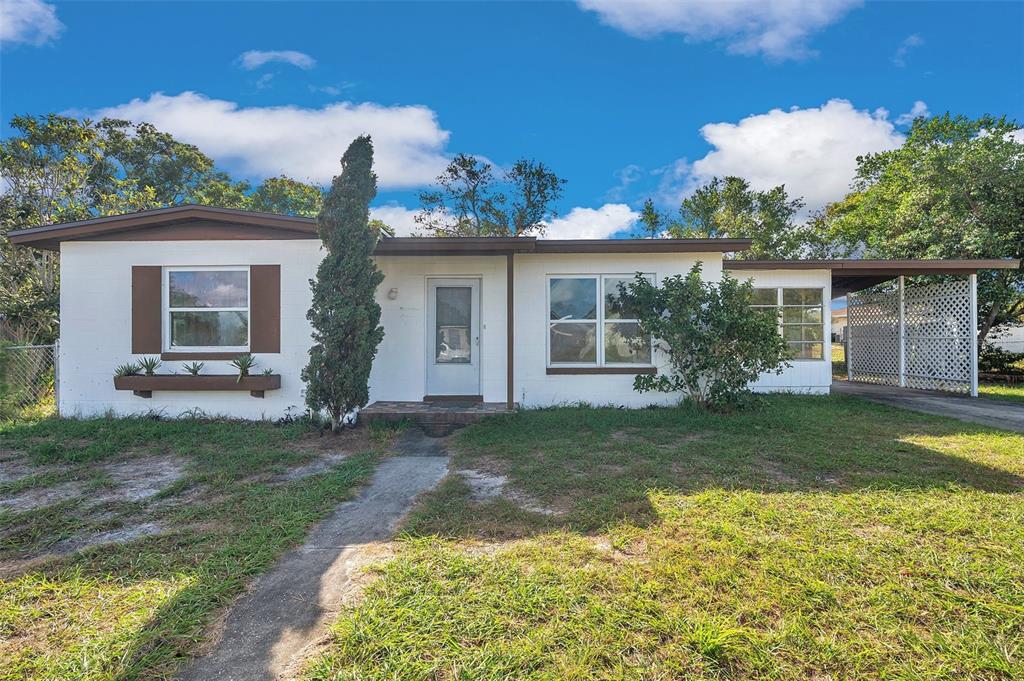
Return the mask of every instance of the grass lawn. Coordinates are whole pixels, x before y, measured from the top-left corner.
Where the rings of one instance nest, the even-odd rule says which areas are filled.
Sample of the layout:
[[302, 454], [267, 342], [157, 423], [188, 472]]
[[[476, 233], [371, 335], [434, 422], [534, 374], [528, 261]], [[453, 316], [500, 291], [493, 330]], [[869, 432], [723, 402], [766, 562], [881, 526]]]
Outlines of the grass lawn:
[[378, 578], [333, 627], [333, 641], [306, 670], [307, 679], [479, 678], [593, 679], [759, 678], [780, 679], [1024, 679], [1024, 436], [884, 407], [848, 397], [774, 396], [754, 411], [715, 416], [683, 408], [634, 411], [563, 408], [493, 418], [456, 434], [453, 474], [417, 506], [407, 521], [397, 557], [377, 567]]
[[979, 395], [988, 398], [1006, 400], [1017, 402], [1024, 402], [1024, 383], [1013, 384], [991, 383], [981, 383], [979, 386]]
[[831, 343], [832, 376], [845, 380], [847, 377], [847, 368], [845, 356], [845, 346], [841, 343]]
[[[368, 479], [392, 431], [358, 431], [343, 437], [319, 437], [305, 426], [184, 421], [171, 422], [137, 418], [81, 421], [46, 419], [34, 424], [0, 425], [0, 639], [0, 679], [103, 679], [168, 678], [202, 638], [213, 614], [286, 549], [300, 541], [310, 526]], [[351, 453], [347, 458], [324, 458], [340, 448]]]

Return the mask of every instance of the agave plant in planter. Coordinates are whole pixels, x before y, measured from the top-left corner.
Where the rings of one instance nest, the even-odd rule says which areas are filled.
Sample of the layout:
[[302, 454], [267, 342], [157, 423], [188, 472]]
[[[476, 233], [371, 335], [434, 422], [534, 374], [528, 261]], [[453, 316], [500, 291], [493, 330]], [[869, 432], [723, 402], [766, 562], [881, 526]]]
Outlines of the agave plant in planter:
[[190, 363], [183, 365], [184, 370], [189, 374], [193, 376], [198, 376], [201, 372], [205, 365], [205, 362], [198, 362], [194, 361]]
[[239, 373], [237, 381], [241, 382], [242, 378], [249, 376], [251, 371], [257, 363], [255, 358], [250, 354], [246, 353], [237, 356], [229, 363], [237, 369]]
[[158, 368], [163, 364], [160, 359], [156, 357], [143, 357], [138, 363], [140, 368], [144, 371], [145, 375], [149, 376], [153, 376]]
[[130, 363], [125, 363], [117, 366], [114, 372], [114, 376], [119, 378], [122, 377], [138, 375], [142, 371], [142, 367], [138, 363], [132, 362]]

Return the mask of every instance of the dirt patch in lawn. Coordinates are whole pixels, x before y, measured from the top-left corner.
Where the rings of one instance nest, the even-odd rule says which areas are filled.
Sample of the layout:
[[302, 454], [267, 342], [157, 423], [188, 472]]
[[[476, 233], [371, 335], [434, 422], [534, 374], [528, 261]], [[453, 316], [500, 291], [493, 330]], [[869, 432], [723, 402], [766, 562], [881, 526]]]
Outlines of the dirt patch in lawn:
[[101, 467], [102, 472], [112, 480], [113, 488], [102, 492], [94, 498], [97, 502], [120, 501], [139, 502], [155, 496], [179, 480], [184, 474], [185, 463], [182, 459], [170, 456], [131, 459], [113, 464], [108, 464]]
[[[82, 479], [88, 474], [98, 473], [108, 484], [94, 493], [84, 479], [73, 480], [47, 486], [43, 485], [0, 496], [0, 509], [16, 512], [26, 512], [67, 501], [81, 499], [91, 506], [110, 503], [143, 501], [155, 496], [179, 480], [184, 474], [184, 461], [174, 456], [133, 458], [83, 471]], [[34, 466], [18, 461], [7, 461], [3, 464], [5, 474], [11, 476], [11, 481], [54, 471], [52, 466]]]
[[303, 479], [309, 476], [325, 472], [339, 464], [351, 455], [350, 452], [333, 452], [305, 464], [294, 467], [283, 473], [275, 476], [269, 481], [273, 483], [288, 482]]
[[493, 472], [489, 472], [473, 469], [460, 469], [455, 472], [466, 482], [470, 490], [470, 500], [477, 502], [485, 502], [498, 498], [506, 499], [523, 509], [530, 512], [546, 515], [564, 515], [564, 510], [547, 506], [530, 496], [511, 488], [507, 476]]
[[80, 537], [74, 537], [60, 541], [45, 549], [44, 553], [31, 557], [18, 559], [0, 560], [0, 579], [10, 578], [31, 569], [38, 567], [47, 561], [74, 553], [80, 550], [96, 546], [127, 543], [165, 532], [166, 528], [158, 522], [143, 522], [139, 524], [125, 526]]
[[85, 491], [84, 483], [77, 481], [71, 481], [48, 487], [35, 487], [7, 496], [0, 498], [0, 510], [9, 510], [15, 512], [22, 512], [34, 510], [80, 497]]
[[6, 451], [0, 453], [0, 484], [16, 482], [29, 477], [51, 473], [58, 469], [53, 466], [46, 466], [34, 465], [19, 459], [14, 452]]

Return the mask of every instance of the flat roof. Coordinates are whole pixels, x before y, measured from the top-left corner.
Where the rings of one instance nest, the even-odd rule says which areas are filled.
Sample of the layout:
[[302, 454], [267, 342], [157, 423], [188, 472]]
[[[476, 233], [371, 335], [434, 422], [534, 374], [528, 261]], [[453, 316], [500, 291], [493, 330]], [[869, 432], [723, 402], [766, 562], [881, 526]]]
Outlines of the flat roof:
[[1020, 259], [902, 259], [894, 260], [864, 259], [758, 260], [730, 259], [723, 261], [723, 269], [747, 271], [782, 270], [827, 270], [831, 272], [833, 295], [841, 295], [866, 288], [905, 275], [972, 274], [980, 270], [1001, 269], [1016, 269], [1020, 267]]
[[[304, 239], [318, 239], [316, 219], [252, 211], [197, 205], [182, 205], [11, 231], [9, 236], [11, 243], [58, 251], [62, 241], [122, 241]], [[381, 255], [435, 256], [442, 255], [497, 255], [513, 253], [661, 253], [684, 252], [730, 252], [748, 249], [752, 241], [745, 239], [604, 239], [550, 240], [527, 237], [385, 237], [379, 241], [375, 253]]]

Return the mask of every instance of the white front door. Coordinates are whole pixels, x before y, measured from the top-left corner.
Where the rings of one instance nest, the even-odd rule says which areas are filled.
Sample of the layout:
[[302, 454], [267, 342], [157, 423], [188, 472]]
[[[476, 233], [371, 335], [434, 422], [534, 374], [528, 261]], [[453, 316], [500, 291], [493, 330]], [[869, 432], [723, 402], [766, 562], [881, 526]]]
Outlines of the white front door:
[[426, 340], [427, 352], [427, 395], [480, 395], [480, 280], [468, 278], [428, 279], [428, 306]]

